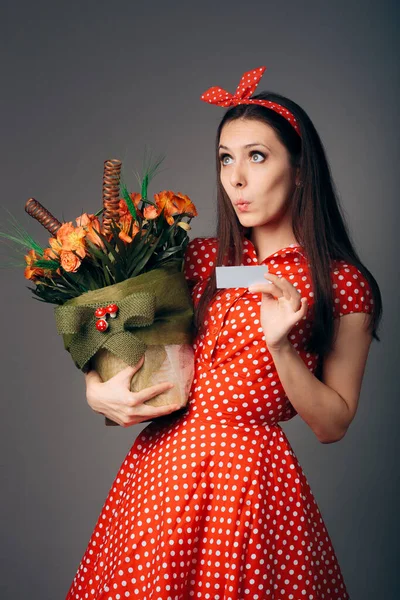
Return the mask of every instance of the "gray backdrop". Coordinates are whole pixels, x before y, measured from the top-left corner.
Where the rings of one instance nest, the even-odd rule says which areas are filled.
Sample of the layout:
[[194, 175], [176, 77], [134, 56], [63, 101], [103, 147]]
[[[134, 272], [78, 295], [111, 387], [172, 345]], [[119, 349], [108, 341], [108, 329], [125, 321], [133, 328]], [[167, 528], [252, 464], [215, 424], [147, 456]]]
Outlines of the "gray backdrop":
[[[157, 2], [3, 2], [1, 6], [1, 205], [8, 208], [41, 243], [47, 243], [47, 232], [24, 212], [24, 203], [32, 195], [61, 219], [73, 220], [82, 208], [90, 213], [100, 209], [103, 162], [110, 157], [123, 159], [130, 190], [138, 190], [133, 171], [141, 167], [144, 145], [167, 156], [163, 171], [150, 186], [151, 194], [169, 188], [189, 195], [200, 211], [189, 237], [214, 235], [216, 194], [214, 164], [214, 135], [225, 110], [201, 102], [200, 95], [209, 87], [217, 84], [233, 93], [243, 72], [264, 65], [268, 67], [257, 90], [269, 89], [291, 97], [308, 112], [323, 140], [356, 246], [381, 287], [385, 311], [380, 343], [372, 343], [356, 419], [340, 444], [321, 445], [299, 416], [283, 426], [311, 485], [334, 544], [352, 600], [395, 599], [399, 593], [394, 560], [398, 555], [397, 500], [394, 480], [398, 473], [396, 446], [398, 426], [398, 287], [398, 123], [399, 83], [397, 63], [399, 18], [394, 1], [278, 2]], [[103, 417], [92, 412], [86, 403], [84, 379], [64, 350], [53, 320], [53, 306], [34, 301], [21, 269], [1, 271], [2, 493], [2, 551], [1, 598], [53, 600], [64, 599], [115, 474], [143, 425], [130, 428], [105, 427]], [[8, 214], [1, 209], [0, 227], [3, 231]], [[1, 243], [3, 258], [10, 251]]]

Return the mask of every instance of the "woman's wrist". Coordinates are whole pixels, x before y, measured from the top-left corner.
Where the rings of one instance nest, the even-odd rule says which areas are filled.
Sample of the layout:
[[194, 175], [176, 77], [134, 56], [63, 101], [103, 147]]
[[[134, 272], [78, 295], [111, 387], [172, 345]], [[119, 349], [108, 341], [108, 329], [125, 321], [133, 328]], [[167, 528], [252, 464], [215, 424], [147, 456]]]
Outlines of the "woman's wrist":
[[293, 347], [287, 337], [277, 344], [273, 344], [267, 346], [272, 356], [285, 353], [289, 351], [292, 351]]

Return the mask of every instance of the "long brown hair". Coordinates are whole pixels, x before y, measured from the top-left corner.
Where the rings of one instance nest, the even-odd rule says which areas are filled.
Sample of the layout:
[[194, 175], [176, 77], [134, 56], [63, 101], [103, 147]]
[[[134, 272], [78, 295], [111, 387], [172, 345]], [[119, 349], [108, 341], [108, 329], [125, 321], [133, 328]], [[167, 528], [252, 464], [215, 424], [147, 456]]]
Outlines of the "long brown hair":
[[[309, 263], [314, 290], [314, 318], [307, 350], [319, 355], [321, 365], [322, 360], [332, 347], [334, 339], [333, 294], [331, 278], [331, 259], [342, 259], [356, 266], [366, 278], [370, 285], [374, 301], [372, 314], [368, 321], [368, 328], [374, 339], [380, 341], [377, 332], [382, 313], [382, 301], [378, 284], [370, 272], [362, 263], [353, 245], [338, 198], [322, 142], [313, 124], [305, 111], [294, 102], [283, 96], [272, 92], [261, 92], [251, 97], [273, 101], [287, 108], [296, 118], [300, 127], [301, 138], [287, 121], [280, 115], [261, 105], [244, 104], [229, 108], [219, 124], [216, 137], [217, 203], [217, 221], [216, 236], [218, 240], [218, 249], [215, 265], [241, 265], [243, 250], [243, 237], [249, 232], [240, 223], [220, 180], [221, 165], [218, 150], [222, 128], [227, 123], [236, 119], [251, 119], [260, 121], [272, 127], [279, 139], [287, 149], [293, 166], [299, 166], [299, 176], [302, 186], [296, 188], [292, 200], [292, 224], [295, 237], [303, 247]], [[207, 308], [217, 290], [214, 268], [196, 308], [195, 325], [198, 333], [205, 321]]]

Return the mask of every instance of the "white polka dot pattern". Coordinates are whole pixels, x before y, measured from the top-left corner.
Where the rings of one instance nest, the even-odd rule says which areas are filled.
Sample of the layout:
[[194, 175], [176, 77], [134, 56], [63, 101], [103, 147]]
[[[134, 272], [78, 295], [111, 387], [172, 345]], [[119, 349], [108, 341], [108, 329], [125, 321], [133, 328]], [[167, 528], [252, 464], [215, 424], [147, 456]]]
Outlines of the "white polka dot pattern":
[[334, 317], [336, 318], [347, 314], [359, 312], [372, 314], [374, 302], [371, 288], [369, 282], [355, 265], [350, 264], [343, 260], [339, 261], [334, 261], [332, 275], [332, 280], [334, 292]]
[[284, 117], [292, 126], [301, 138], [300, 128], [297, 121], [293, 114], [281, 105], [267, 100], [249, 98], [255, 91], [262, 76], [267, 67], [263, 66], [244, 73], [242, 76], [234, 95], [223, 89], [217, 86], [211, 87], [201, 95], [201, 100], [213, 104], [223, 107], [235, 106], [239, 104], [258, 104], [270, 109]]
[[[267, 347], [259, 320], [260, 294], [250, 294], [245, 287], [218, 291], [209, 308], [204, 330], [194, 341], [196, 369], [186, 412], [152, 422], [139, 434], [117, 473], [68, 593], [66, 600], [101, 599], [184, 600], [197, 599], [220, 600], [300, 600], [345, 600], [349, 598], [332, 543], [305, 475], [279, 422], [292, 418], [296, 412], [286, 397]], [[318, 356], [305, 352], [304, 346], [309, 336], [313, 309], [313, 295], [307, 260], [301, 246], [291, 245], [262, 260], [272, 272], [287, 277], [309, 300], [309, 312], [291, 331], [289, 339], [311, 371], [316, 368]], [[185, 274], [196, 306], [215, 264], [217, 249], [216, 238], [195, 238], [188, 246], [185, 257]], [[358, 271], [341, 262], [334, 265], [333, 280], [336, 284], [337, 313], [369, 310], [370, 303], [363, 285], [364, 300], [355, 302], [356, 292], [346, 283], [365, 282]], [[258, 264], [255, 248], [249, 240], [245, 240], [242, 264]]]

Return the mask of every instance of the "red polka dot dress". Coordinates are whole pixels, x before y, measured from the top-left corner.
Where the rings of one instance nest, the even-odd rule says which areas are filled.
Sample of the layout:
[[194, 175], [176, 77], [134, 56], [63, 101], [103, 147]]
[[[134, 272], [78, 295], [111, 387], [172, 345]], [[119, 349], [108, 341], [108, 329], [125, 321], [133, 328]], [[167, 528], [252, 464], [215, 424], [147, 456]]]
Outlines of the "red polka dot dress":
[[[195, 339], [195, 374], [186, 411], [151, 422], [137, 437], [116, 475], [65, 600], [120, 600], [128, 598], [146, 600], [301, 600], [345, 600], [349, 598], [332, 543], [304, 473], [279, 423], [296, 415], [279, 380], [259, 322], [260, 293], [249, 293], [246, 287], [219, 291], [208, 308], [205, 331]], [[308, 264], [301, 246], [291, 244], [263, 260], [270, 271], [288, 278], [309, 301], [309, 314], [290, 331], [289, 339], [311, 372], [317, 367], [317, 356], [304, 351], [304, 345], [310, 335], [313, 295]], [[337, 260], [332, 269], [332, 282], [335, 293], [334, 317], [354, 312], [372, 313], [372, 294], [367, 282], [356, 267]], [[196, 306], [214, 266], [218, 241], [214, 238], [195, 238], [188, 246], [185, 258], [185, 272]], [[250, 240], [245, 239], [242, 265], [258, 264], [255, 248]]]

